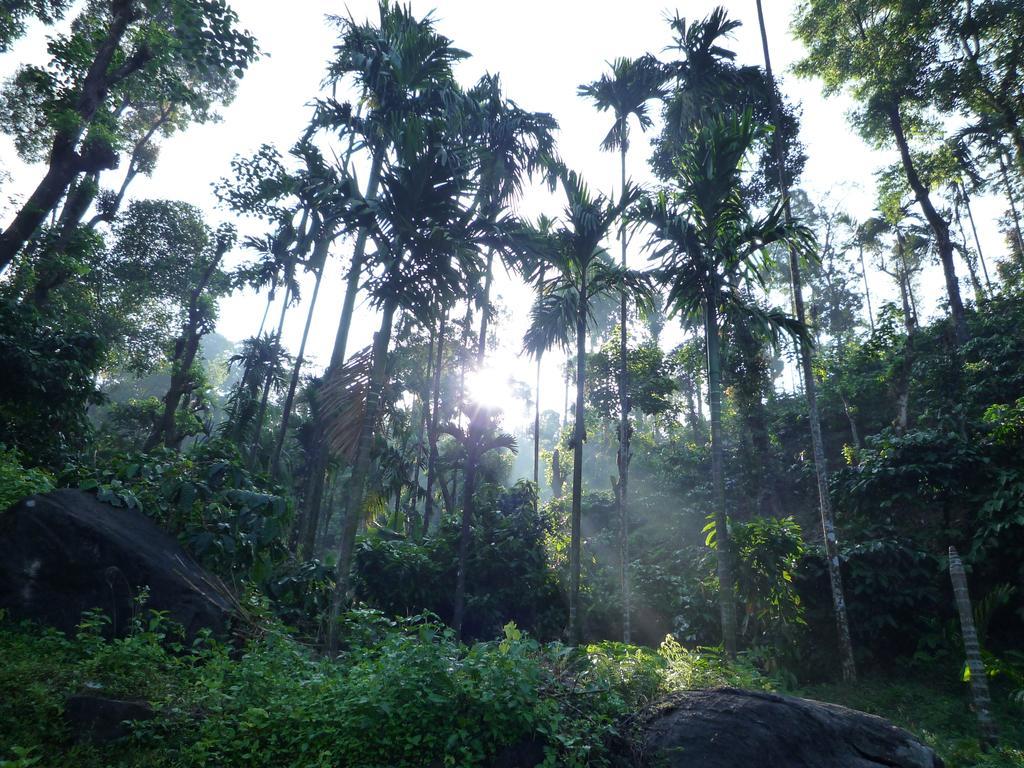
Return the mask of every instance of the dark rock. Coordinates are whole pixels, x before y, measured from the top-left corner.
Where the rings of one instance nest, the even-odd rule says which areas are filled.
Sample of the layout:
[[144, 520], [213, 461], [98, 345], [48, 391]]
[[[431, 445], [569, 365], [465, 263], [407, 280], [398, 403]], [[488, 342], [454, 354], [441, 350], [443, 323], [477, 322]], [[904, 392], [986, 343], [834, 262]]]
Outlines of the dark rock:
[[130, 735], [132, 722], [152, 719], [156, 713], [146, 701], [120, 700], [88, 695], [76, 695], [68, 698], [65, 703], [64, 718], [71, 731], [72, 737], [76, 742], [106, 743]]
[[734, 768], [738, 766], [780, 768], [942, 768], [943, 764], [933, 751], [905, 731], [880, 718], [840, 706], [787, 696], [725, 688], [676, 694], [639, 726], [633, 747], [638, 765], [663, 768]]
[[73, 633], [84, 611], [98, 607], [110, 616], [113, 634], [122, 635], [128, 631], [141, 589], [149, 588], [148, 608], [166, 611], [172, 620], [182, 625], [189, 640], [206, 627], [219, 634], [226, 630], [231, 605], [220, 582], [195, 563], [174, 539], [138, 510], [112, 507], [81, 491], [60, 490], [27, 498], [0, 515], [0, 605], [15, 619], [29, 619]]
[[545, 756], [545, 742], [540, 736], [536, 735], [531, 738], [525, 739], [502, 750], [498, 753], [489, 768], [533, 768], [543, 763]]

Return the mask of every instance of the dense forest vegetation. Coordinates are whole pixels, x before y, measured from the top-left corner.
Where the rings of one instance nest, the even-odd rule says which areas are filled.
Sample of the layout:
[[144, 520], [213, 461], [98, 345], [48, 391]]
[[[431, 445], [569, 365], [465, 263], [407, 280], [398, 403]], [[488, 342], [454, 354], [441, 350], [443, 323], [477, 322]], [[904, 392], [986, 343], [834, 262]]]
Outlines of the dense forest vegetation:
[[[338, 41], [320, 82], [295, 84], [310, 96], [308, 128], [289, 145], [226, 158], [217, 211], [132, 192], [159, 165], [161, 142], [217, 117], [262, 51], [225, 0], [13, 0], [0, 9], [0, 55], [30, 30], [48, 26], [47, 63], [20, 65], [0, 89], [0, 130], [38, 179], [25, 198], [8, 195], [0, 224], [0, 510], [55, 488], [74, 488], [157, 522], [218, 580], [234, 606], [230, 635], [187, 637], [141, 593], [130, 622], [90, 611], [71, 637], [0, 612], [0, 766], [493, 765], [504, 748], [539, 734], [544, 765], [611, 765], [631, 714], [673, 690], [720, 685], [795, 692], [885, 715], [933, 744], [950, 766], [1024, 765], [1024, 42], [1024, 7], [1013, 0], [800, 0], [791, 28], [804, 56], [792, 73], [852, 99], [851, 126], [897, 161], [876, 171], [876, 211], [864, 218], [802, 190], [801, 110], [775, 81], [760, 0], [742, 12], [762, 25], [762, 66], [738, 64], [733, 8], [694, 19], [671, 13], [645, 56], [612, 60], [577, 91], [608, 131], [601, 148], [618, 157], [620, 177], [604, 190], [560, 159], [556, 104], [524, 106], [508, 98], [496, 73], [467, 84], [456, 77], [464, 52], [433, 17], [385, 0], [373, 17], [330, 16]], [[516, 424], [483, 395], [509, 312], [494, 286], [507, 271], [534, 295], [516, 374], [531, 423]], [[65, 695], [90, 688], [147, 701], [163, 715], [109, 744], [70, 742], [60, 713]], [[310, 326], [325, 292], [344, 297], [330, 360], [310, 362]], [[244, 291], [255, 295], [250, 338], [235, 343], [216, 333], [220, 301]], [[983, 669], [967, 663], [950, 562], [965, 569]], [[541, 408], [541, 389], [560, 360], [562, 410]], [[537, 219], [521, 215], [522, 196], [546, 189], [553, 207]], [[372, 347], [354, 349], [353, 322], [376, 321]], [[287, 322], [306, 328], [294, 349], [282, 343]], [[1003, 211], [994, 221], [976, 214], [981, 199]], [[992, 712], [972, 697], [987, 678]], [[656, 184], [630, 181], [648, 163]]]

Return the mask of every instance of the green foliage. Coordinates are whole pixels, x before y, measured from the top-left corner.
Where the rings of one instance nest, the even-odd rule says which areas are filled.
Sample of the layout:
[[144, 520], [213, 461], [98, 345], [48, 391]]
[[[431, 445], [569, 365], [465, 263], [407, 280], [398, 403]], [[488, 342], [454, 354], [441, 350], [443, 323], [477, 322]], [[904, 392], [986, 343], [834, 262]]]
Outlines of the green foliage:
[[[284, 635], [274, 631], [236, 651], [202, 636], [188, 649], [174, 643], [162, 616], [138, 617], [129, 636], [115, 641], [103, 638], [101, 622], [89, 615], [76, 639], [7, 624], [0, 627], [0, 650], [6, 662], [0, 672], [0, 721], [4, 722], [0, 759], [27, 759], [34, 754], [60, 755], [83, 767], [196, 765], [247, 766], [256, 762], [285, 766], [421, 766], [425, 763], [459, 766], [489, 765], [502, 750], [539, 742], [545, 765], [606, 765], [605, 744], [627, 704], [603, 660], [556, 645], [542, 646], [508, 623], [501, 640], [467, 647], [455, 643], [450, 631], [419, 616], [396, 623], [375, 612], [364, 611], [346, 615], [344, 649], [336, 661], [320, 659]], [[156, 720], [135, 724], [131, 740], [109, 745], [68, 745], [61, 713], [64, 696], [85, 689], [108, 695], [146, 698], [158, 712]]]
[[[673, 409], [672, 396], [677, 387], [669, 374], [669, 366], [663, 353], [656, 343], [648, 342], [627, 350], [627, 375], [630, 409], [648, 415], [654, 415], [669, 412]], [[619, 410], [618, 386], [617, 382], [621, 356], [619, 334], [617, 329], [596, 354], [588, 355], [585, 385], [588, 402], [597, 413], [606, 418], [618, 418]]]
[[249, 472], [235, 446], [225, 441], [211, 441], [198, 444], [188, 454], [162, 449], [147, 454], [117, 453], [103, 457], [99, 466], [77, 466], [69, 468], [65, 480], [85, 490], [95, 491], [99, 499], [113, 505], [139, 509], [178, 536], [199, 561], [224, 577], [250, 579], [260, 582], [270, 579], [285, 556], [284, 535], [292, 513], [292, 502]]
[[799, 689], [798, 695], [837, 703], [886, 718], [916, 734], [937, 751], [948, 768], [1016, 768], [1024, 758], [1024, 721], [996, 687], [994, 713], [1000, 730], [1001, 742], [999, 748], [983, 752], [979, 745], [976, 718], [965, 686], [957, 682], [954, 668], [941, 669], [919, 670], [912, 676], [901, 675], [896, 672], [860, 680], [856, 685], [822, 684]]
[[43, 319], [31, 306], [0, 298], [0, 358], [3, 362], [3, 374], [0, 378], [0, 443], [17, 448], [37, 466], [58, 468], [68, 456], [83, 448], [90, 433], [86, 412], [88, 406], [102, 401], [94, 382], [103, 357], [103, 346], [95, 334], [67, 332], [62, 325]]
[[737, 586], [741, 607], [745, 614], [743, 633], [756, 645], [767, 643], [774, 646], [776, 652], [784, 654], [797, 644], [800, 630], [805, 624], [803, 606], [794, 582], [794, 575], [805, 551], [800, 527], [793, 517], [783, 519], [759, 518], [733, 526], [731, 531], [737, 562]]
[[[479, 490], [467, 565], [467, 600], [463, 635], [476, 638], [495, 637], [509, 620], [540, 638], [557, 638], [562, 626], [562, 597], [547, 547], [553, 528], [551, 519], [535, 512], [533, 484], [521, 482], [509, 490], [488, 484]], [[456, 577], [459, 525], [455, 519], [446, 517], [438, 533], [419, 542], [367, 537], [358, 544], [354, 562], [356, 595], [388, 615], [409, 616], [427, 610], [447, 619], [451, 617]]]
[[0, 512], [4, 511], [17, 502], [24, 498], [35, 494], [47, 492], [54, 489], [54, 476], [43, 469], [23, 467], [18, 451], [0, 446]]

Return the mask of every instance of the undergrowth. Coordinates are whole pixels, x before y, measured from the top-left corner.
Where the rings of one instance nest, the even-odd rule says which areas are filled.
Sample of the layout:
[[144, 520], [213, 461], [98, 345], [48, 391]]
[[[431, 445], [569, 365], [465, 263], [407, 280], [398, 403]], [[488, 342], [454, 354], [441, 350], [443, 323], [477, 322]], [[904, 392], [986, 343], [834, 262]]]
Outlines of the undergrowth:
[[[26, 624], [0, 622], [0, 768], [22, 768], [63, 764], [91, 768], [169, 768], [265, 766], [304, 768], [410, 766], [486, 766], [526, 747], [546, 766], [608, 766], [621, 722], [671, 691], [726, 686], [766, 690], [784, 689], [789, 681], [759, 672], [756, 654], [728, 663], [716, 649], [691, 650], [668, 638], [657, 651], [607, 641], [577, 650], [557, 643], [540, 644], [509, 624], [500, 640], [466, 646], [456, 642], [452, 632], [430, 615], [395, 621], [376, 611], [358, 610], [344, 616], [344, 645], [337, 659], [325, 660], [274, 623], [242, 645], [226, 644], [204, 634], [186, 646], [177, 628], [158, 612], [139, 613], [127, 638], [106, 638], [107, 620], [100, 612], [88, 614], [73, 638]], [[1004, 736], [1003, 750], [985, 754], [978, 750], [965, 692], [951, 675], [949, 684], [885, 680], [806, 688], [800, 694], [883, 715], [932, 743], [952, 768], [1022, 766], [1024, 729], [1006, 696], [997, 697]], [[135, 724], [131, 737], [103, 745], [77, 741], [62, 717], [67, 696], [78, 694], [149, 701], [158, 716]]]

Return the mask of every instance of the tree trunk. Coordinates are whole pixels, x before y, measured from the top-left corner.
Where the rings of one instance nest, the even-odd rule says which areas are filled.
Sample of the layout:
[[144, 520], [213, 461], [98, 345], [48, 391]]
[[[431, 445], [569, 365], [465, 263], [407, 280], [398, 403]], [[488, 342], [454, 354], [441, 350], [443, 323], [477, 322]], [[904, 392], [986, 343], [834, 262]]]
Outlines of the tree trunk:
[[536, 490], [537, 497], [535, 502], [534, 509], [536, 514], [539, 510], [540, 487], [539, 482], [540, 458], [540, 396], [541, 374], [541, 355], [538, 355], [536, 366], [535, 405], [534, 425], [533, 434], [534, 438], [533, 455], [533, 480]]
[[716, 308], [717, 288], [713, 287], [706, 298], [705, 325], [708, 366], [708, 383], [711, 430], [713, 500], [713, 509], [716, 531], [716, 548], [717, 571], [720, 583], [719, 592], [720, 614], [724, 648], [728, 658], [735, 658], [737, 649], [736, 611], [731, 539], [726, 510], [724, 479], [724, 452], [721, 416], [721, 389], [720, 344]]
[[840, 395], [844, 408], [844, 412], [848, 420], [851, 433], [851, 437], [854, 447], [859, 449], [861, 446], [861, 441], [858, 428], [850, 405], [847, 399], [844, 395]]
[[338, 650], [338, 622], [342, 607], [347, 602], [350, 581], [352, 558], [356, 534], [361, 517], [381, 396], [387, 380], [388, 354], [394, 315], [398, 306], [394, 298], [388, 298], [383, 305], [381, 326], [374, 339], [371, 376], [366, 392], [363, 417], [352, 474], [348, 484], [344, 518], [340, 535], [335, 586], [330, 606], [327, 645], [329, 654], [333, 656]]
[[436, 480], [438, 455], [437, 443], [438, 439], [441, 375], [443, 360], [447, 315], [447, 310], [443, 310], [439, 325], [436, 360], [433, 367], [432, 398], [428, 436], [428, 453], [427, 482], [423, 526], [425, 536], [429, 533], [432, 520], [434, 503], [434, 485]]
[[[347, 278], [342, 310], [328, 371], [344, 363], [348, 341], [365, 253], [368, 235], [364, 227], [358, 233]], [[315, 518], [319, 516], [319, 506], [322, 502], [325, 474], [329, 456], [322, 434], [318, 428], [314, 442], [316, 446], [311, 475], [312, 484], [307, 495], [308, 517]], [[365, 198], [369, 201], [374, 200], [377, 194], [384, 157], [384, 150], [379, 150], [373, 155]]]
[[[471, 448], [467, 460], [464, 484], [463, 501], [458, 551], [457, 576], [453, 607], [453, 627], [457, 641], [461, 642], [464, 618], [466, 585], [466, 572], [472, 520], [475, 513], [474, 500], [478, 458]], [[468, 429], [473, 430], [472, 423]]]
[[890, 126], [898, 147], [907, 180], [936, 238], [936, 244], [943, 270], [957, 344], [962, 345], [970, 339], [953, 258], [953, 247], [950, 236], [948, 224], [937, 211], [932, 202], [927, 188], [917, 172], [904, 131], [903, 122], [898, 105], [892, 105], [888, 110]]
[[[426, 382], [428, 382], [425, 391], [421, 391], [419, 399], [420, 405], [419, 425], [417, 441], [416, 454], [408, 514], [410, 520], [417, 520], [419, 492], [419, 482], [423, 461], [423, 453], [425, 448], [429, 451], [427, 432], [429, 421], [434, 364], [434, 352], [437, 334], [436, 329], [432, 323], [430, 331]], [[421, 535], [426, 535], [425, 528]], [[416, 521], [414, 528], [420, 524]]]
[[974, 256], [970, 253], [961, 214], [958, 206], [954, 206], [954, 215], [958, 229], [961, 235], [962, 249], [962, 256], [968, 268], [969, 277], [975, 297], [975, 301], [977, 305], [981, 305], [986, 299], [985, 292], [979, 277], [976, 262]]
[[488, 250], [486, 265], [486, 273], [482, 303], [482, 313], [478, 341], [477, 356], [477, 364], [478, 370], [483, 364], [486, 353], [486, 344], [488, 328], [490, 302], [489, 300], [493, 279], [493, 250]]
[[863, 244], [859, 244], [859, 258], [861, 269], [862, 279], [864, 284], [866, 301], [871, 332], [874, 333], [875, 327], [869, 284], [866, 273]]
[[116, 0], [111, 3], [113, 13], [109, 28], [86, 74], [74, 107], [77, 120], [72, 120], [72, 127], [57, 130], [49, 156], [49, 166], [45, 176], [5, 231], [0, 234], [0, 273], [6, 268], [56, 206], [78, 174], [83, 171], [98, 170], [116, 165], [116, 156], [101, 158], [78, 154], [78, 145], [106, 98], [111, 87], [144, 66], [151, 56], [147, 49], [142, 49], [111, 72], [112, 64], [130, 24], [136, 17], [135, 3], [124, 0]]
[[991, 292], [992, 286], [983, 252], [974, 219], [969, 197], [965, 188], [961, 186], [962, 195], [975, 242], [987, 289]]
[[202, 311], [199, 303], [202, 295], [217, 269], [224, 254], [219, 249], [204, 270], [190, 296], [188, 315], [182, 334], [176, 342], [174, 356], [172, 362], [172, 375], [168, 390], [163, 400], [164, 406], [161, 416], [143, 447], [143, 453], [153, 450], [162, 440], [169, 448], [174, 444], [176, 437], [175, 415], [188, 383], [190, 370], [195, 360], [203, 334], [200, 329]]
[[[838, 637], [843, 680], [852, 681], [856, 679], [856, 671], [851, 642], [840, 565], [834, 518], [829, 494], [827, 468], [818, 412], [817, 397], [810, 347], [805, 339], [799, 342], [805, 396], [807, 401], [812, 446], [818, 489], [820, 513]], [[781, 126], [781, 109], [776, 98], [768, 41], [761, 0], [756, 0], [767, 77], [769, 81], [771, 107], [775, 124]], [[805, 324], [806, 318], [803, 301], [802, 284], [798, 254], [791, 247], [789, 255], [793, 301], [797, 321]], [[776, 131], [773, 143], [778, 172], [779, 192], [784, 195], [786, 221], [792, 220], [785, 166], [785, 154], [780, 134]]]
[[999, 162], [1001, 174], [1012, 216], [1015, 226], [1015, 231], [1017, 239], [1018, 257], [1019, 261], [1024, 265], [1024, 234], [1022, 234], [1022, 229], [1020, 217], [1016, 205], [1014, 192], [1009, 177], [1005, 161], [1002, 152], [999, 155]]
[[898, 228], [896, 234], [898, 264], [896, 277], [899, 285], [904, 322], [907, 335], [899, 375], [896, 382], [896, 395], [897, 413], [895, 421], [895, 428], [898, 435], [903, 435], [907, 430], [909, 419], [909, 393], [913, 364], [913, 349], [916, 326], [916, 316], [910, 299], [909, 280], [904, 253], [904, 238]]
[[571, 506], [570, 571], [569, 586], [569, 645], [578, 645], [582, 638], [581, 616], [579, 608], [581, 557], [582, 478], [583, 458], [583, 446], [585, 438], [585, 408], [584, 385], [585, 378], [586, 310], [588, 298], [585, 272], [581, 279], [579, 302], [576, 321], [577, 369], [575, 417], [573, 443], [574, 452], [573, 479]]
[[326, 266], [327, 253], [334, 236], [333, 231], [326, 231], [318, 242], [312, 256], [313, 263], [318, 265], [314, 286], [299, 348], [293, 368], [288, 391], [284, 402], [279, 432], [274, 448], [271, 469], [271, 480], [277, 479], [281, 455], [286, 437], [298, 382], [304, 362], [304, 354], [316, 306], [322, 279]]
[[[347, 278], [346, 289], [341, 316], [330, 363], [330, 368], [335, 368], [344, 362], [351, 325], [368, 238], [367, 230], [363, 227], [358, 233]], [[370, 202], [375, 199], [379, 185], [384, 156], [383, 150], [378, 150], [373, 156], [365, 199]]]
[[967, 664], [970, 674], [970, 685], [976, 713], [982, 735], [981, 740], [983, 747], [995, 747], [998, 740], [998, 731], [991, 713], [991, 702], [985, 668], [982, 660], [980, 646], [975, 627], [972, 608], [964, 569], [955, 547], [949, 546], [949, 567], [960, 624]]
[[[620, 525], [620, 587], [623, 603], [623, 643], [631, 643], [631, 604], [629, 570], [628, 470], [630, 461], [629, 438], [628, 357], [628, 334], [627, 329], [628, 317], [627, 292], [624, 286], [620, 292], [620, 350], [618, 390], [620, 414], [618, 457], [618, 481], [616, 497], [618, 502]], [[625, 195], [627, 143], [623, 140], [620, 151], [620, 174], [621, 188]], [[627, 244], [624, 218], [620, 224], [621, 256], [621, 266], [624, 271], [627, 267]]]
[[256, 419], [253, 438], [250, 450], [248, 463], [250, 469], [254, 469], [262, 434], [262, 429], [265, 418], [278, 355], [282, 347], [281, 343], [284, 323], [291, 295], [290, 286], [285, 292], [274, 343], [274, 359], [270, 360], [267, 376], [263, 384], [261, 399]]

